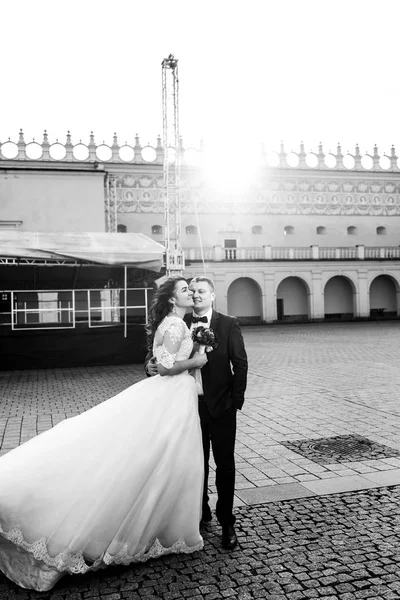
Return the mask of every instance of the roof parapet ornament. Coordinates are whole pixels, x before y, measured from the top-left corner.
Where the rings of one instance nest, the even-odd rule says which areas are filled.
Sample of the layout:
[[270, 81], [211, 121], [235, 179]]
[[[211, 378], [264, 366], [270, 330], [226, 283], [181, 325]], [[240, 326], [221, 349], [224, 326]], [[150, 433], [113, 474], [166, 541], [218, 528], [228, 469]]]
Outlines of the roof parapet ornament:
[[375, 143], [373, 150], [373, 169], [379, 169], [380, 163], [379, 161], [380, 157], [378, 153], [378, 149], [376, 144]]
[[142, 155], [142, 147], [140, 143], [139, 135], [136, 132], [135, 139], [135, 144], [134, 148], [135, 158], [136, 162], [142, 163], [143, 162]]
[[304, 144], [303, 141], [301, 141], [300, 146], [300, 151], [298, 156], [299, 158], [299, 165], [298, 165], [301, 169], [303, 166], [303, 168], [307, 166], [306, 161], [306, 156], [304, 148]]
[[336, 168], [342, 168], [344, 167], [343, 162], [343, 156], [340, 142], [338, 142], [337, 148], [336, 159], [337, 163], [336, 164]]
[[96, 146], [93, 131], [91, 131], [90, 134], [89, 142], [88, 146], [89, 154], [89, 158], [88, 156], [89, 161], [93, 161], [97, 162], [98, 160], [96, 154]]
[[112, 159], [114, 162], [118, 162], [119, 158], [119, 149], [118, 140], [116, 132], [114, 132], [113, 138], [113, 142], [111, 147], [112, 155]]
[[358, 143], [357, 143], [355, 148], [354, 163], [354, 167], [356, 170], [360, 170], [362, 168], [362, 164], [361, 159], [362, 159]]
[[279, 159], [279, 165], [280, 167], [284, 167], [287, 166], [286, 158], [286, 154], [283, 141], [281, 140], [280, 146]]
[[397, 158], [396, 153], [394, 145], [392, 145], [391, 152], [390, 160], [391, 166], [391, 170], [394, 171], [398, 169], [397, 162], [398, 156]]
[[161, 136], [159, 135], [157, 136], [156, 155], [156, 162], [161, 163], [163, 164], [164, 160], [164, 150], [162, 144]]
[[68, 130], [67, 133], [65, 148], [66, 150], [66, 159], [69, 160], [73, 160], [73, 143], [72, 145], [70, 130]]
[[26, 152], [25, 154], [26, 145], [22, 128], [21, 127], [19, 134], [19, 140], [17, 145], [18, 147], [18, 159], [23, 160], [27, 159], [26, 158]]
[[[135, 145], [125, 142], [125, 147], [120, 148], [116, 132], [112, 138], [112, 146], [104, 142], [96, 146], [94, 132], [90, 131], [89, 144], [84, 142], [74, 143], [68, 129], [65, 143], [59, 142], [58, 138], [50, 143], [48, 133], [44, 130], [42, 143], [37, 142], [31, 143], [32, 147], [25, 142], [24, 133], [21, 127], [18, 136], [18, 142], [13, 142], [10, 137], [6, 142], [0, 143], [0, 161], [43, 161], [60, 162], [93, 163], [142, 164], [148, 162], [156, 164], [163, 164], [164, 158], [164, 150], [161, 137], [159, 134], [154, 145], [148, 144], [148, 147], [153, 148], [153, 157], [150, 161], [142, 153], [142, 148], [138, 134], [135, 135]], [[367, 152], [362, 157], [359, 144], [355, 144], [355, 150], [344, 157], [340, 143], [338, 143], [336, 155], [329, 150], [325, 155], [321, 141], [318, 146], [318, 153], [314, 150], [306, 151], [304, 142], [300, 141], [300, 146], [298, 151], [287, 152], [282, 139], [279, 152], [270, 152], [261, 144], [260, 162], [267, 167], [291, 169], [321, 169], [351, 171], [371, 171], [382, 172], [389, 171], [400, 172], [400, 160], [397, 155], [393, 144], [390, 153], [380, 155], [376, 143], [371, 153]], [[179, 150], [180, 156], [184, 162], [186, 152], [180, 135], [179, 142]], [[197, 151], [201, 154], [204, 150], [204, 140], [201, 139]], [[270, 162], [269, 154], [274, 154], [278, 164]], [[84, 146], [87, 152], [85, 157], [82, 156], [82, 151]], [[297, 156], [297, 160], [292, 160], [291, 152]], [[41, 146], [42, 152], [40, 155], [37, 146]], [[189, 151], [194, 150], [190, 146]], [[29, 157], [26, 152], [28, 148]]]
[[45, 129], [43, 134], [42, 151], [42, 156], [43, 160], [50, 160], [50, 156], [49, 152], [50, 144], [49, 145], [47, 130]]

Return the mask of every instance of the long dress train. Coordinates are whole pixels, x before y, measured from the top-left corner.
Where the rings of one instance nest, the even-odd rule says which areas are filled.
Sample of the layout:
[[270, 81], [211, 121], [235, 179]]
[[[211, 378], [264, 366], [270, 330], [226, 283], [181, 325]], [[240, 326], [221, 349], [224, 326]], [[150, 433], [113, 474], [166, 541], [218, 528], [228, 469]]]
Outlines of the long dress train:
[[[199, 530], [203, 478], [203, 459], [195, 380], [185, 372], [174, 376], [156, 376], [142, 381], [79, 416], [67, 419], [0, 458], [0, 570], [21, 587], [44, 591], [50, 589], [66, 573], [83, 573], [112, 564], [126, 564], [143, 561], [172, 552], [187, 553], [202, 549], [203, 543]], [[156, 333], [154, 348], [157, 359], [171, 367], [174, 361], [187, 359], [193, 346], [188, 329], [181, 319], [173, 316], [164, 318]], [[172, 356], [162, 342], [166, 330], [173, 332], [180, 345], [178, 352]]]

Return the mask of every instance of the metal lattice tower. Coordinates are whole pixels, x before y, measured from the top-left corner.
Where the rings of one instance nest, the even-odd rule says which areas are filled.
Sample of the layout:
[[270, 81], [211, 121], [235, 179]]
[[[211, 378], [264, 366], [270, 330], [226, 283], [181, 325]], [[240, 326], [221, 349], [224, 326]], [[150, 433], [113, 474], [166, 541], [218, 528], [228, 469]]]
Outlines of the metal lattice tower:
[[176, 274], [182, 274], [184, 267], [184, 257], [181, 244], [181, 217], [180, 194], [180, 167], [181, 157], [179, 131], [179, 97], [178, 60], [171, 54], [162, 63], [163, 124], [164, 172], [165, 201], [164, 206], [165, 240], [166, 253], [165, 262], [167, 275]]

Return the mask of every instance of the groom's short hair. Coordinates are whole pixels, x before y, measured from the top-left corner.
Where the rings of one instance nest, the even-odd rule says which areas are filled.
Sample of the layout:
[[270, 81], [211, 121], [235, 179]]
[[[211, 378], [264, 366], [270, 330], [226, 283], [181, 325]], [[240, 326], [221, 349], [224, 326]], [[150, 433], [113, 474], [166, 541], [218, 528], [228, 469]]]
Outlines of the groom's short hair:
[[204, 276], [196, 276], [191, 280], [189, 285], [193, 283], [205, 282], [208, 283], [209, 286], [212, 292], [215, 293], [215, 287], [214, 282], [210, 279]]

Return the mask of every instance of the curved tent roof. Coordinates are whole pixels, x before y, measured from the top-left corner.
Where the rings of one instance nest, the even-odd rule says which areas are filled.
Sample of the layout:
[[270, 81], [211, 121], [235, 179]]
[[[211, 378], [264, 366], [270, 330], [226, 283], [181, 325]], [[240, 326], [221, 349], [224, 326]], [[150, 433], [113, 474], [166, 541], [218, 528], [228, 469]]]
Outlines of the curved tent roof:
[[31, 259], [34, 263], [34, 259], [50, 261], [68, 260], [100, 265], [125, 265], [159, 272], [162, 268], [163, 254], [166, 248], [143, 234], [138, 233], [56, 232], [51, 233], [20, 231], [0, 231], [0, 258]]

